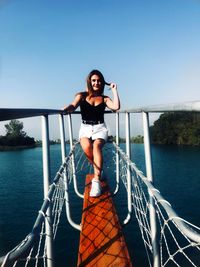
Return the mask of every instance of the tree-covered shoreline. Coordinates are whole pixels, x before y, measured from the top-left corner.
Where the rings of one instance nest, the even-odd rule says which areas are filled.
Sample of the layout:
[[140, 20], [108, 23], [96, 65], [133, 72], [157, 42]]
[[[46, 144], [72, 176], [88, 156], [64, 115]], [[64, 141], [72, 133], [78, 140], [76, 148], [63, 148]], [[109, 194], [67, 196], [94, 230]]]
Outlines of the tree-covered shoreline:
[[155, 121], [153, 126], [150, 127], [151, 144], [155, 144], [186, 145], [200, 146], [200, 113], [194, 112], [167, 112], [160, 115], [159, 119]]
[[[168, 112], [161, 114], [159, 117], [150, 128], [150, 140], [151, 144], [162, 145], [175, 145], [200, 146], [200, 113], [196, 112]], [[140, 135], [130, 138], [130, 142], [138, 144], [143, 143], [144, 137]], [[126, 142], [125, 138], [119, 138], [120, 143], [124, 143]], [[115, 140], [115, 137], [112, 138]]]

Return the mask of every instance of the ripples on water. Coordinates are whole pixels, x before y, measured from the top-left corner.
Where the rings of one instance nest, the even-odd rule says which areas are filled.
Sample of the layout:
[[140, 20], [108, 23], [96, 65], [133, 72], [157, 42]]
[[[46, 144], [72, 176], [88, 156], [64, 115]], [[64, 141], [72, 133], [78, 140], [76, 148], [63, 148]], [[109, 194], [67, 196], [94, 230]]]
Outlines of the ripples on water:
[[[42, 159], [42, 152], [41, 148], [34, 148], [25, 150], [4, 152], [0, 152], [0, 234], [0, 256], [11, 249], [27, 235], [31, 230], [39, 210], [43, 201]], [[200, 225], [200, 220], [198, 211], [198, 207], [200, 202], [200, 173], [199, 169], [200, 147], [154, 146], [153, 146], [152, 153], [155, 187], [159, 189], [164, 198], [168, 200], [179, 215], [197, 225]], [[56, 256], [59, 267], [66, 266], [66, 261], [68, 266], [75, 266], [78, 249], [79, 236], [79, 232], [67, 224], [65, 214], [63, 213], [56, 240]], [[148, 266], [145, 259], [144, 248], [135, 218], [133, 218], [132, 223], [127, 225], [124, 229], [125, 235], [133, 261], [135, 267], [140, 266]], [[53, 179], [60, 165], [61, 158], [59, 145], [51, 146], [51, 178]], [[145, 173], [144, 154], [144, 150], [143, 145], [132, 145], [132, 157], [140, 169]], [[121, 221], [124, 218], [127, 207], [123, 189], [122, 188], [121, 194], [114, 198]], [[75, 196], [70, 196], [73, 204], [72, 215], [74, 220], [79, 223], [81, 219], [82, 200]], [[84, 181], [79, 181], [79, 185], [82, 191]], [[112, 188], [114, 184], [110, 183]]]

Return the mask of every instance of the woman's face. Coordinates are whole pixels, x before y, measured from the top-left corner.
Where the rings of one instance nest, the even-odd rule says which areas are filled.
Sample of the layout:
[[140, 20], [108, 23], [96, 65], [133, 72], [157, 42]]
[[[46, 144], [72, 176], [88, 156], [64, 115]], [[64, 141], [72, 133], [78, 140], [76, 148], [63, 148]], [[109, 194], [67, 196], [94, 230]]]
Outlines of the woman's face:
[[102, 85], [102, 83], [99, 76], [97, 75], [92, 75], [91, 78], [91, 85], [94, 91], [97, 91], [101, 89]]

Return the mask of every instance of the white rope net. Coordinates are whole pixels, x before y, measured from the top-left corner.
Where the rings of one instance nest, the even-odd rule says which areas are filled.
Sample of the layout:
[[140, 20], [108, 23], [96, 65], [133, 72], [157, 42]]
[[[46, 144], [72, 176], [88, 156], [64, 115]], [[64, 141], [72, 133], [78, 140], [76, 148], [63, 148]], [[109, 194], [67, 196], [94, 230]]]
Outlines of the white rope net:
[[[157, 243], [160, 262], [160, 266], [166, 267], [175, 266], [187, 267], [192, 266], [200, 266], [200, 228], [193, 225], [177, 216], [167, 201], [163, 199], [158, 190], [154, 188], [141, 171], [138, 170], [135, 164], [131, 162], [122, 150], [110, 143], [106, 143], [103, 151], [104, 157], [103, 171], [105, 176], [112, 175], [111, 179], [115, 178], [116, 172], [116, 152], [118, 153], [119, 165], [119, 177], [127, 190], [127, 170], [130, 169], [131, 173], [131, 178], [132, 188], [131, 195], [132, 205], [139, 227], [147, 255], [149, 266], [153, 266], [153, 260], [154, 256], [153, 252], [150, 216], [150, 195], [155, 205], [156, 222], [157, 230]], [[35, 223], [36, 227], [33, 228], [33, 232], [26, 237], [20, 244], [6, 255], [4, 262], [1, 266], [23, 266], [27, 267], [31, 266], [47, 266], [46, 243], [46, 224], [49, 223], [52, 225], [53, 233], [53, 239], [55, 239], [65, 198], [65, 183], [72, 183], [73, 168], [75, 168], [75, 173], [77, 178], [93, 172], [91, 164], [90, 165], [78, 143], [74, 148], [74, 155], [71, 150], [64, 164], [60, 168], [51, 186], [48, 198], [44, 200], [43, 206], [39, 212], [40, 219], [40, 223]], [[44, 213], [44, 207], [45, 203], [51, 204], [52, 210], [52, 221], [50, 222], [46, 210]], [[24, 249], [35, 231], [39, 233], [28, 248]], [[24, 251], [14, 262], [11, 255]], [[132, 234], [134, 239], [134, 231]], [[75, 166], [73, 164], [75, 161]]]
[[[152, 239], [150, 217], [150, 197], [152, 197], [155, 207], [157, 234], [157, 243], [160, 262], [160, 266], [179, 266], [183, 267], [196, 266], [200, 266], [200, 228], [190, 223], [179, 217], [173, 210], [168, 202], [163, 198], [158, 190], [154, 188], [141, 171], [137, 169], [136, 165], [130, 161], [122, 150], [118, 149], [120, 159], [119, 162], [120, 177], [127, 188], [127, 175], [128, 167], [131, 171], [132, 187], [132, 205], [137, 219], [141, 234], [147, 254], [149, 266], [153, 266], [153, 258]], [[112, 150], [114, 160], [115, 158], [116, 150]], [[134, 239], [134, 232], [133, 237]]]

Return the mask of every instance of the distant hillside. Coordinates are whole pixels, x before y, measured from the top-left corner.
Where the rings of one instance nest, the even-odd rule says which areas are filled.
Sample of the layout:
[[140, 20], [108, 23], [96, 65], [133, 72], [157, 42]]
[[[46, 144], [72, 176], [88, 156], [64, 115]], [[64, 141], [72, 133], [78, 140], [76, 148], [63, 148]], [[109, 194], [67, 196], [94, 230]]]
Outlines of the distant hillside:
[[151, 138], [151, 142], [155, 144], [166, 144], [189, 145], [200, 145], [200, 113], [190, 112], [168, 112], [170, 113], [165, 113], [160, 116], [158, 120], [154, 122], [154, 125], [150, 127]]

